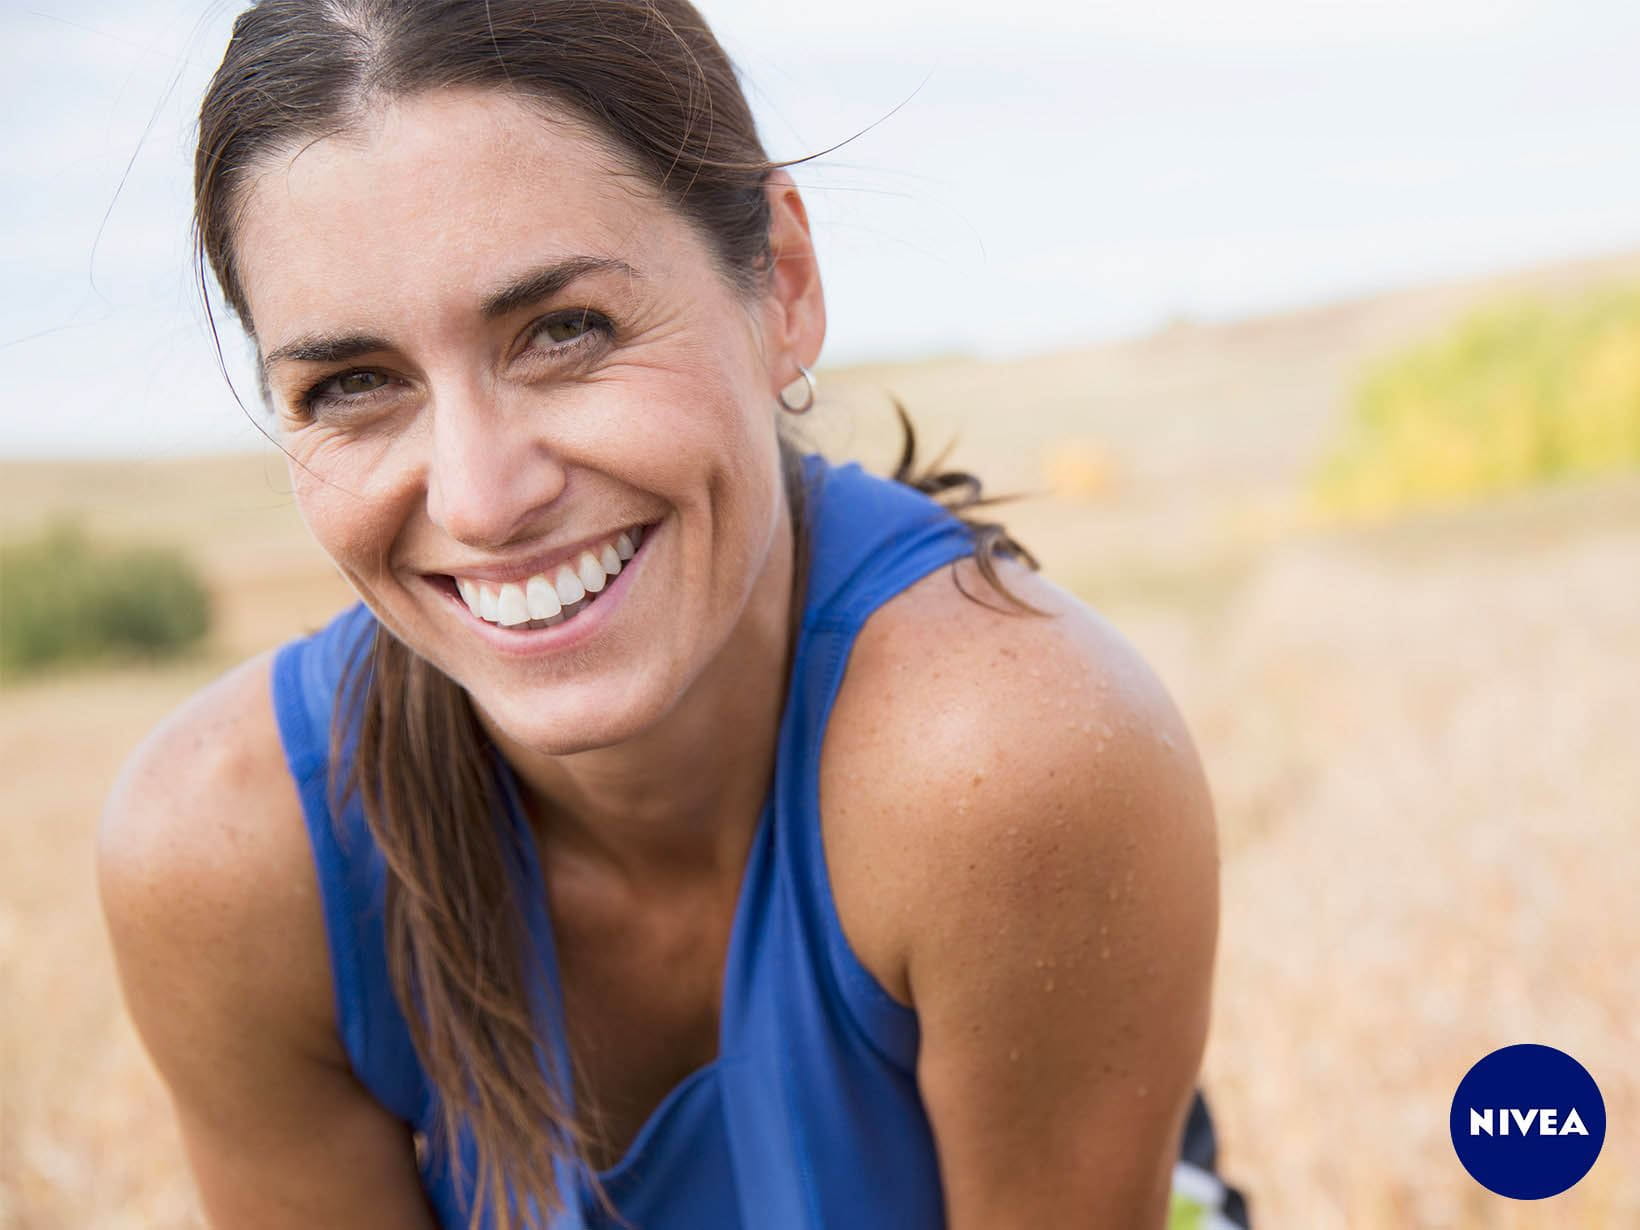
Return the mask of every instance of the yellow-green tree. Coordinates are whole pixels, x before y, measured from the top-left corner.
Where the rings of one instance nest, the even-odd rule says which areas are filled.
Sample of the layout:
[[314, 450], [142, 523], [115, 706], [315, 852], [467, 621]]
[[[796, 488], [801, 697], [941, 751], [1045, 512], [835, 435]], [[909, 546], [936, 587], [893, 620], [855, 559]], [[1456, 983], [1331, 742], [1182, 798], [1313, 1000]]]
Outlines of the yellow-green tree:
[[1323, 514], [1376, 518], [1407, 507], [1456, 502], [1514, 488], [1640, 466], [1640, 286], [1608, 288], [1571, 303], [1515, 302], [1479, 310], [1445, 335], [1392, 356], [1368, 369], [1357, 390], [1341, 442], [1321, 465], [1311, 493]]

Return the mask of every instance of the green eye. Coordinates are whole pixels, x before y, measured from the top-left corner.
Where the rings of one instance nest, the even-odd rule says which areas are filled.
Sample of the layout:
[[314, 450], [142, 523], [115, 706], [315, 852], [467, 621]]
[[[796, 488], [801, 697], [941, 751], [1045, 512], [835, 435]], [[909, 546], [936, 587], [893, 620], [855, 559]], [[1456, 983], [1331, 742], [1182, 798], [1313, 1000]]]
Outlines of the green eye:
[[613, 336], [613, 327], [603, 315], [589, 309], [575, 309], [558, 313], [543, 320], [536, 326], [534, 334], [535, 344], [542, 349], [563, 352], [596, 342], [599, 338]]
[[350, 405], [374, 400], [371, 395], [391, 385], [391, 378], [381, 372], [368, 369], [357, 369], [339, 373], [325, 378], [310, 386], [296, 397], [294, 404], [300, 414], [307, 417], [315, 416], [321, 406]]
[[374, 381], [385, 383], [386, 379], [381, 373], [370, 371], [357, 371], [347, 373], [335, 379], [334, 383], [343, 395], [367, 393], [381, 387], [381, 383], [371, 384], [362, 384], [357, 382], [366, 381]]
[[571, 317], [564, 317], [548, 321], [542, 327], [540, 332], [555, 341], [562, 342], [572, 341], [586, 331], [590, 325], [584, 313]]

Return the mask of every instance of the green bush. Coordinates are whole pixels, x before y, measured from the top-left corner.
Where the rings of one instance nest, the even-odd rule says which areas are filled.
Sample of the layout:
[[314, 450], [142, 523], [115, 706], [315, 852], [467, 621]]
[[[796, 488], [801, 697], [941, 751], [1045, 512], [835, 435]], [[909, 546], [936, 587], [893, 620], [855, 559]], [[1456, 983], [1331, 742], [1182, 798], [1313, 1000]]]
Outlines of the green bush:
[[1568, 305], [1516, 302], [1475, 312], [1446, 335], [1393, 356], [1369, 369], [1359, 387], [1341, 446], [1324, 461], [1311, 492], [1322, 512], [1375, 518], [1405, 507], [1456, 502], [1510, 489], [1640, 466], [1640, 286], [1596, 292]]
[[201, 640], [209, 627], [210, 605], [205, 586], [185, 557], [175, 550], [157, 547], [116, 548], [93, 545], [77, 525], [60, 522], [32, 541], [0, 546], [0, 669], [16, 673], [53, 665], [127, 657], [162, 657], [179, 653]]

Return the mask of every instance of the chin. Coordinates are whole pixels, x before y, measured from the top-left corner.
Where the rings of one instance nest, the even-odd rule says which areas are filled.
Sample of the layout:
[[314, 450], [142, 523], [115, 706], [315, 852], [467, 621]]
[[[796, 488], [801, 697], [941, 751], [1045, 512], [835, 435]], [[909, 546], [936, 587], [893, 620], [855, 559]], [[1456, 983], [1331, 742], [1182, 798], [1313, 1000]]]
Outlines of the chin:
[[468, 689], [473, 702], [506, 740], [539, 754], [557, 757], [612, 746], [634, 739], [659, 721], [671, 706], [656, 691], [653, 680], [644, 681], [628, 675], [624, 678], [600, 678], [545, 684], [523, 690], [509, 689], [505, 695], [486, 695], [481, 691]]

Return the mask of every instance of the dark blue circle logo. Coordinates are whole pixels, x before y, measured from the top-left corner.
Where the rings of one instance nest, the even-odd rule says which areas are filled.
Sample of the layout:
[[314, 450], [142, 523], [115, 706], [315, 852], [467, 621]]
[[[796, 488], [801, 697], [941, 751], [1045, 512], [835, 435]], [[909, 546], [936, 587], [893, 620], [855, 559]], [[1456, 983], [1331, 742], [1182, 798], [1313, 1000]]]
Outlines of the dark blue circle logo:
[[1450, 1132], [1459, 1160], [1474, 1179], [1492, 1192], [1515, 1199], [1534, 1200], [1556, 1195], [1572, 1187], [1590, 1170], [1602, 1148], [1606, 1126], [1605, 1103], [1591, 1074], [1571, 1056], [1550, 1046], [1520, 1043], [1496, 1050], [1476, 1063], [1458, 1085], [1450, 1110]]

